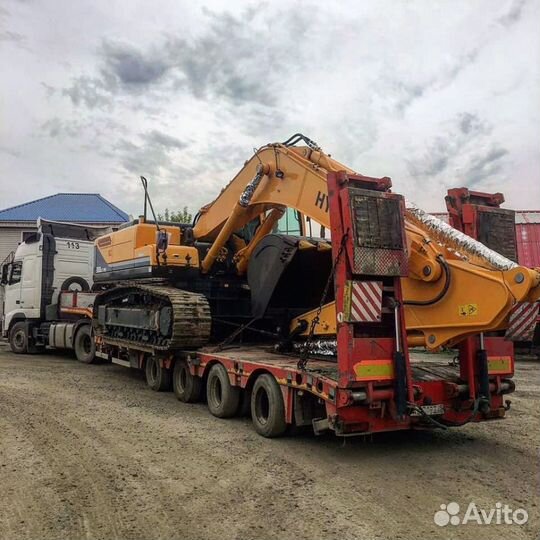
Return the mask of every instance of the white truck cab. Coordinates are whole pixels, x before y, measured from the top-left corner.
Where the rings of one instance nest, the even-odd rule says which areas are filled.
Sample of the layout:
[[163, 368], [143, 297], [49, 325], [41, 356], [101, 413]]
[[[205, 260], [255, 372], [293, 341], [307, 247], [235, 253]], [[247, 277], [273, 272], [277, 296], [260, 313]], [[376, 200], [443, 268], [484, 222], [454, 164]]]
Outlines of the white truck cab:
[[[74, 224], [56, 222], [39, 219], [37, 232], [20, 244], [12, 256], [1, 267], [1, 282], [4, 289], [4, 303], [2, 327], [2, 336], [9, 337], [11, 347], [14, 352], [34, 352], [46, 346], [73, 348], [76, 331], [83, 321], [89, 327], [89, 320], [81, 321], [80, 317], [65, 316], [59, 308], [59, 296], [62, 291], [76, 291], [85, 293], [91, 290], [93, 282], [94, 250], [94, 241], [98, 236], [109, 233], [110, 229], [103, 227], [92, 227]], [[57, 327], [61, 323], [64, 337], [58, 336]]]

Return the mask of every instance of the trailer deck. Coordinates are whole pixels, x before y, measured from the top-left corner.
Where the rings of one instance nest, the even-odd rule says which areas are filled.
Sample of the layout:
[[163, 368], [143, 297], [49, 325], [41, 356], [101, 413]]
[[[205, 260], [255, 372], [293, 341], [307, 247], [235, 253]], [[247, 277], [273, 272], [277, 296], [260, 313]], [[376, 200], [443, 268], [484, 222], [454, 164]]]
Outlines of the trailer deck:
[[[296, 374], [298, 370], [297, 365], [300, 356], [296, 354], [281, 354], [274, 351], [272, 346], [231, 346], [218, 351], [211, 347], [199, 350], [201, 354], [213, 356], [221, 360], [226, 359], [243, 363], [253, 363], [263, 367], [282, 369]], [[460, 382], [459, 375], [459, 366], [451, 361], [450, 357], [446, 356], [444, 360], [417, 359], [411, 356], [411, 367], [414, 381], [427, 381], [444, 380], [456, 383]], [[314, 377], [323, 377], [336, 382], [338, 378], [338, 367], [336, 358], [327, 359], [311, 358], [307, 364], [305, 373]]]
[[[300, 357], [297, 353], [286, 354], [275, 352], [272, 345], [265, 346], [257, 345], [240, 345], [225, 348], [217, 351], [212, 347], [203, 348], [199, 352], [205, 355], [210, 355], [231, 360], [238, 362], [244, 362], [255, 363], [260, 366], [275, 367], [298, 372], [297, 364]], [[319, 375], [337, 380], [337, 361], [317, 358], [309, 360], [305, 372], [314, 375]]]

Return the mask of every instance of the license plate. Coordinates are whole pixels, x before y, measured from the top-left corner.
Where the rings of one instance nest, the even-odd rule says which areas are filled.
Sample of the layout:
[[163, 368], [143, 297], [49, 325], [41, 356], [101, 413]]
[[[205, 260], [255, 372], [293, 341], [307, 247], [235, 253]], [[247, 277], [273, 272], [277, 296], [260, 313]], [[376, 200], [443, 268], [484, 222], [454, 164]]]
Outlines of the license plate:
[[[420, 407], [424, 413], [430, 416], [440, 415], [444, 414], [445, 410], [443, 404], [436, 404], [434, 405], [425, 405]], [[414, 410], [409, 414], [412, 416], [420, 416], [421, 414], [418, 410]]]

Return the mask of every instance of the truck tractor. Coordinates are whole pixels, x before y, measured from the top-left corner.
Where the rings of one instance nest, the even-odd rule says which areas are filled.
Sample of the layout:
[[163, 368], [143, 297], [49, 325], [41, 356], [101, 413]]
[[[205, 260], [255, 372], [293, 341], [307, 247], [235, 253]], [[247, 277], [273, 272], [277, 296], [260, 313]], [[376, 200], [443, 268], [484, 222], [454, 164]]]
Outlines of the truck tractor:
[[86, 226], [38, 219], [38, 231], [26, 238], [1, 266], [1, 284], [4, 289], [2, 335], [8, 338], [12, 351], [16, 353], [36, 353], [47, 347], [74, 350], [78, 359], [84, 362], [91, 362], [94, 358], [95, 347], [91, 329], [91, 319], [95, 293], [92, 293], [94, 266], [94, 242], [96, 238], [110, 232], [111, 228]]

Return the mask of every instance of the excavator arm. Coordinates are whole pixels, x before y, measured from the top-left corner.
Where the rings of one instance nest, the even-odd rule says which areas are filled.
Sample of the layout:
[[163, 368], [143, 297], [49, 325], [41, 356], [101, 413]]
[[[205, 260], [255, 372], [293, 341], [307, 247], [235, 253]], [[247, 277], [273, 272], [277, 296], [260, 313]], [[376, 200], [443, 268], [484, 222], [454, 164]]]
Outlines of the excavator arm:
[[[405, 216], [407, 243], [409, 258], [409, 276], [401, 279], [404, 298], [406, 323], [409, 344], [435, 349], [445, 345], [453, 345], [472, 334], [506, 328], [511, 310], [517, 302], [536, 301], [540, 295], [540, 272], [517, 265], [449, 226], [417, 209], [408, 209]], [[328, 204], [327, 173], [343, 171], [353, 175], [357, 173], [326, 154], [312, 141], [297, 134], [284, 144], [270, 144], [260, 148], [213, 202], [202, 208], [193, 230], [195, 240], [210, 242], [211, 246], [201, 262], [201, 272], [209, 272], [221, 251], [238, 230], [257, 218], [260, 223], [257, 231], [248, 243], [235, 253], [235, 262], [239, 274], [245, 273], [262, 241], [268, 237], [287, 208], [293, 209], [329, 230], [331, 225]], [[315, 334], [321, 336], [335, 336], [337, 315], [334, 302], [327, 302], [317, 316], [317, 310], [301, 314], [292, 320], [291, 333], [305, 334], [314, 317], [318, 317]], [[279, 255], [286, 265], [290, 263], [293, 250], [329, 252], [328, 242], [308, 239], [288, 240], [286, 252]], [[311, 259], [312, 263], [305, 268], [305, 283], [319, 264], [317, 259]], [[390, 178], [377, 179], [389, 191], [391, 186]], [[294, 146], [303, 139], [305, 146]]]

